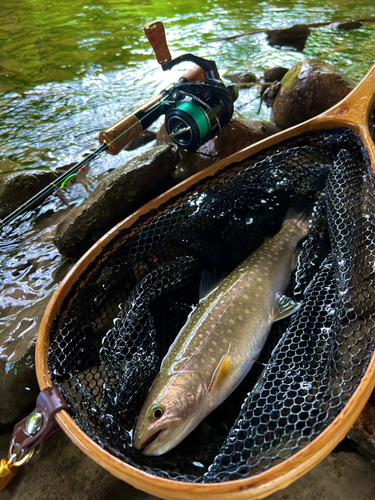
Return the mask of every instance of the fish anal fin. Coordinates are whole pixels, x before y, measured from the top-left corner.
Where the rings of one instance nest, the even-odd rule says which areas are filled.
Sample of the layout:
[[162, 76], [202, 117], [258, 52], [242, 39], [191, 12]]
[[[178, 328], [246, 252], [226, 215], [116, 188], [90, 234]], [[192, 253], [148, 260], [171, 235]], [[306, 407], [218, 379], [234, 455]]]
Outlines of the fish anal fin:
[[293, 314], [298, 311], [301, 306], [301, 303], [297, 302], [290, 298], [277, 292], [276, 297], [275, 318], [272, 320], [277, 321], [287, 317]]
[[231, 365], [230, 360], [228, 353], [226, 353], [221, 359], [215, 370], [211, 380], [210, 385], [208, 390], [211, 392], [217, 392], [227, 378], [230, 373], [231, 369]]

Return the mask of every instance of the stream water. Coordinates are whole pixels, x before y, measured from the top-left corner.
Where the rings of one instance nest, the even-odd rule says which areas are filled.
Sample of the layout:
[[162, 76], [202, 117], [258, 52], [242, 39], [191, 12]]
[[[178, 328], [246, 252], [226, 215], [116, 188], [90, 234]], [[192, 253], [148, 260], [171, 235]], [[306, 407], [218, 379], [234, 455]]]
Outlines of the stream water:
[[[298, 1], [276, 0], [208, 0], [204, 3], [197, 0], [97, 0], [71, 0], [63, 1], [18, 0], [2, 3], [0, 14], [0, 174], [34, 168], [55, 169], [76, 161], [98, 146], [98, 132], [147, 101], [169, 83], [177, 80], [189, 65], [179, 67], [168, 73], [162, 72], [143, 33], [143, 25], [157, 18], [164, 21], [170, 50], [173, 56], [189, 52], [215, 60], [221, 73], [237, 70], [249, 70], [260, 77], [265, 69], [279, 65], [288, 67], [305, 58], [316, 58], [332, 63], [358, 81], [375, 61], [375, 23], [347, 31], [335, 29], [334, 25], [312, 30], [303, 52], [271, 47], [263, 33], [230, 41], [212, 42], [215, 38], [249, 31], [254, 29], [287, 27], [295, 24], [369, 17], [375, 14], [374, 0], [302, 0]], [[52, 197], [40, 209], [28, 215], [22, 223], [6, 227], [0, 235], [0, 357], [4, 356], [10, 361], [17, 359], [12, 340], [35, 335], [37, 324], [50, 296], [72, 262], [64, 261], [52, 242], [57, 222], [63, 218], [69, 209], [58, 199]], [[117, 158], [104, 154], [92, 164], [85, 186], [77, 184], [68, 191], [67, 196], [71, 205], [78, 205], [86, 198], [106, 172], [123, 164], [138, 152], [122, 152]], [[241, 91], [235, 111], [246, 117], [255, 116], [259, 106], [255, 88]], [[269, 118], [269, 110], [263, 105], [260, 111], [260, 117]]]

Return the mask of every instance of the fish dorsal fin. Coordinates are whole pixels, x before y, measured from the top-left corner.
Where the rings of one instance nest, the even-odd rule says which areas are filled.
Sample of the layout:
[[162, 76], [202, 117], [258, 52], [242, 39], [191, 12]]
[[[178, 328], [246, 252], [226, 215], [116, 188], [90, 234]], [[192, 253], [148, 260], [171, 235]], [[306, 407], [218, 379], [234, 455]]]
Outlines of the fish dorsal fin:
[[224, 278], [229, 275], [226, 273], [213, 273], [205, 269], [202, 272], [199, 291], [199, 298], [200, 300], [207, 296]]
[[274, 321], [277, 321], [296, 313], [301, 306], [301, 303], [297, 302], [290, 298], [277, 292], [276, 297], [276, 301], [275, 314]]
[[230, 373], [231, 369], [231, 365], [229, 355], [230, 344], [228, 350], [228, 351], [221, 359], [216, 368], [214, 372], [208, 389], [210, 392], [214, 392], [218, 391], [223, 382], [224, 382]]

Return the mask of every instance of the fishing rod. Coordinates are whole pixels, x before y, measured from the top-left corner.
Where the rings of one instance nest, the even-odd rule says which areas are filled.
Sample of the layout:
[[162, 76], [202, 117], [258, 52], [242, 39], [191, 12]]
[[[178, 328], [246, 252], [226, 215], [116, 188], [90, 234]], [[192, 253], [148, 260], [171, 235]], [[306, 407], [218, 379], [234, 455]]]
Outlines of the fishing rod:
[[235, 85], [226, 86], [221, 79], [215, 62], [187, 53], [172, 60], [168, 47], [163, 22], [155, 21], [144, 27], [145, 33], [154, 51], [157, 60], [164, 72], [183, 62], [191, 62], [196, 65], [182, 76], [177, 83], [172, 84], [134, 112], [99, 133], [100, 147], [80, 162], [73, 166], [26, 202], [0, 221], [0, 230], [24, 213], [37, 207], [51, 194], [57, 195], [63, 203], [68, 204], [62, 189], [79, 180], [80, 172], [87, 173], [87, 165], [104, 151], [112, 155], [116, 155], [148, 128], [163, 114], [165, 115], [165, 127], [170, 137], [176, 145], [189, 151], [195, 151], [204, 143], [221, 133], [233, 115], [233, 104], [239, 95]]

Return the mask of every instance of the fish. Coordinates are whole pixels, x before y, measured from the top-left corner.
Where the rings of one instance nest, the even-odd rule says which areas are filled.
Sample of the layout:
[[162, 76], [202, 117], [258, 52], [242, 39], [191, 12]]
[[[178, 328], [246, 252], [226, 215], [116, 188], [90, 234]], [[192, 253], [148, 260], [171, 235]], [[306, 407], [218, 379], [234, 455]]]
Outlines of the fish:
[[293, 202], [286, 215], [280, 230], [276, 235], [266, 241], [228, 275], [220, 280], [201, 300], [180, 331], [163, 360], [159, 371], [140, 412], [133, 431], [133, 445], [147, 456], [157, 456], [167, 453], [183, 440], [204, 418], [224, 401], [242, 381], [258, 358], [274, 322], [295, 313], [301, 305], [284, 295], [298, 260], [299, 242], [309, 234], [311, 206], [302, 210]]

